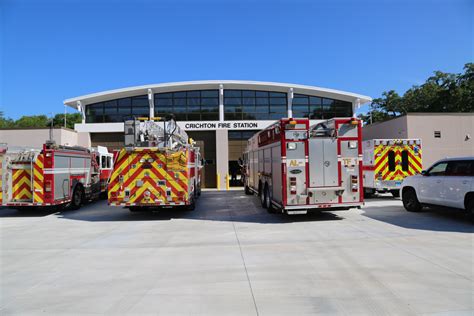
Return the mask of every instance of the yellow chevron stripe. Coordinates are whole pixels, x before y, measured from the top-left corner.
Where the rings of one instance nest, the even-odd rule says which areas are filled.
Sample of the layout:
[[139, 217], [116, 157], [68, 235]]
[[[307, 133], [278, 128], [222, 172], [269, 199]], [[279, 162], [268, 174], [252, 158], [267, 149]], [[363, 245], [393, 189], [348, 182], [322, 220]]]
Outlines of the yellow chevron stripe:
[[32, 193], [26, 188], [23, 189], [23, 190], [18, 193], [18, 194], [13, 197], [13, 199], [17, 200], [24, 199], [24, 196], [29, 199], [32, 197]]

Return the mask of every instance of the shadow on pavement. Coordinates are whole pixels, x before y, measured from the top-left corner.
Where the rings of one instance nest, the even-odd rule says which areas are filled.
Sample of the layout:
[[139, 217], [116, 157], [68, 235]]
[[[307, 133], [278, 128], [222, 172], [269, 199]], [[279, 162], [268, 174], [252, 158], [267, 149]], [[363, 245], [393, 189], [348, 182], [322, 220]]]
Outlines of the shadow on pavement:
[[243, 222], [270, 224], [276, 224], [296, 222], [341, 220], [342, 218], [335, 214], [330, 212], [319, 212], [300, 215], [270, 214], [260, 206], [259, 199], [255, 196], [246, 196], [243, 191], [205, 191], [198, 200], [195, 211], [188, 211], [181, 209], [162, 209], [151, 212], [132, 213], [126, 208], [108, 206], [105, 201], [99, 201], [86, 206], [76, 211], [64, 211], [57, 214], [61, 218], [73, 220], [92, 221], [146, 221], [155, 220], [160, 221], [178, 219], [205, 220], [218, 221]]
[[17, 218], [24, 217], [42, 217], [50, 215], [55, 213], [59, 211], [56, 209], [38, 209], [40, 208], [27, 209], [19, 210], [11, 208], [2, 207], [1, 209], [0, 207], [0, 218], [19, 217]]
[[472, 233], [474, 232], [474, 226], [470, 217], [461, 210], [457, 210], [445, 208], [424, 208], [422, 212], [416, 213], [407, 212], [402, 206], [398, 207], [390, 206], [367, 206], [363, 208], [362, 215], [372, 219], [409, 229], [414, 229], [436, 231], [449, 232]]

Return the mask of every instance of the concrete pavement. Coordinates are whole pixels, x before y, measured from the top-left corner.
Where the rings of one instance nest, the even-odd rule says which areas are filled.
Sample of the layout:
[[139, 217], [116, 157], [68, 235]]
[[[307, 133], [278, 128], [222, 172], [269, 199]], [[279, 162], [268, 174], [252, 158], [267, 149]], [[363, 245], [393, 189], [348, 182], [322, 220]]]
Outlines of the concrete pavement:
[[6, 209], [0, 210], [0, 314], [68, 314], [239, 315], [312, 315], [316, 314], [377, 315], [389, 314], [410, 315], [472, 315], [474, 308], [474, 262], [473, 225], [461, 215], [445, 210], [413, 214], [404, 211], [400, 201], [385, 197], [369, 200], [363, 209], [301, 216], [269, 215], [259, 205], [258, 198], [245, 196], [242, 191], [219, 192], [209, 191], [203, 193], [194, 212], [166, 210], [150, 214], [133, 214], [125, 209], [108, 207], [104, 201], [93, 203], [78, 210], [55, 213], [22, 213]]

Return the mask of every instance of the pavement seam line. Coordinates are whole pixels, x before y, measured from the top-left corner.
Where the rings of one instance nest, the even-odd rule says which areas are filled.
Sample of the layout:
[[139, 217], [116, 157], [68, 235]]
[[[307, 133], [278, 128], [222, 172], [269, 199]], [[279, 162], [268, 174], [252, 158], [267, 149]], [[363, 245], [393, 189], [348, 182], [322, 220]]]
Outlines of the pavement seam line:
[[253, 301], [256, 313], [257, 316], [259, 316], [258, 308], [256, 302], [252, 287], [251, 282], [249, 277], [247, 268], [244, 257], [240, 241], [236, 230], [235, 223], [233, 220], [232, 223], [235, 235], [238, 245], [241, 256], [245, 271], [246, 275]]

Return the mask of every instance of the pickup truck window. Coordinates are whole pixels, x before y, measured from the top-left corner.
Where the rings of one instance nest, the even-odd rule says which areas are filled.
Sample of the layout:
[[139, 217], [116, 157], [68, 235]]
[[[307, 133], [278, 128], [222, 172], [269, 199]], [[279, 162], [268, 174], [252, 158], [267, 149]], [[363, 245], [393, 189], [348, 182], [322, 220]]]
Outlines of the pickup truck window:
[[448, 163], [446, 162], [440, 162], [429, 169], [426, 174], [430, 176], [443, 176], [445, 175]]
[[466, 161], [462, 160], [457, 161], [453, 161], [449, 162], [446, 171], [446, 175], [449, 176], [473, 176], [474, 174], [472, 173], [473, 169], [473, 161], [465, 160]]

